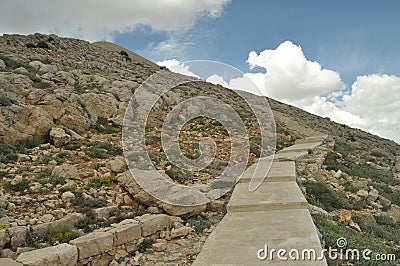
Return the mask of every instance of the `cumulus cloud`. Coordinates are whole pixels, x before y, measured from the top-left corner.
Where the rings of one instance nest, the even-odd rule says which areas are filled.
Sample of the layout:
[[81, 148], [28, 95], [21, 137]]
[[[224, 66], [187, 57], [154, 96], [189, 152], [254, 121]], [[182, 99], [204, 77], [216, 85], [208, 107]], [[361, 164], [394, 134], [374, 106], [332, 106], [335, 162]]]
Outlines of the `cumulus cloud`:
[[362, 76], [358, 76], [352, 87], [352, 94], [343, 96], [344, 108], [347, 111], [359, 116], [366, 124], [360, 128], [365, 129], [375, 134], [391, 139], [395, 140], [400, 144], [400, 77], [394, 75], [380, 74], [371, 74], [373, 75]]
[[101, 40], [112, 40], [116, 33], [130, 32], [142, 26], [148, 26], [155, 31], [184, 31], [190, 29], [198, 19], [203, 17], [214, 18], [220, 16], [230, 0], [176, 0], [172, 1], [158, 0], [149, 1], [145, 0], [128, 1], [124, 0], [91, 0], [81, 1], [75, 0], [65, 1], [43, 0], [32, 1], [16, 0], [2, 0], [0, 12], [0, 33], [17, 33], [26, 34], [35, 32], [54, 33], [64, 36], [83, 38], [90, 41]]
[[158, 62], [156, 63], [160, 66], [163, 66], [168, 68], [170, 71], [184, 75], [188, 76], [192, 76], [197, 78], [201, 78], [199, 76], [190, 71], [189, 66], [186, 65], [175, 59], [169, 59], [171, 60], [166, 60]]
[[[307, 60], [300, 46], [298, 46], [289, 41], [285, 41], [275, 49], [268, 49], [263, 51], [258, 54], [254, 51], [250, 52], [247, 61], [251, 68], [257, 67], [261, 67], [265, 69], [264, 82], [261, 88], [267, 96], [301, 107], [312, 103], [314, 97], [326, 93], [336, 90], [344, 89], [345, 87], [338, 73], [332, 70], [322, 69], [321, 65], [317, 62]], [[252, 76], [258, 80], [255, 82], [259, 83], [260, 76]]]

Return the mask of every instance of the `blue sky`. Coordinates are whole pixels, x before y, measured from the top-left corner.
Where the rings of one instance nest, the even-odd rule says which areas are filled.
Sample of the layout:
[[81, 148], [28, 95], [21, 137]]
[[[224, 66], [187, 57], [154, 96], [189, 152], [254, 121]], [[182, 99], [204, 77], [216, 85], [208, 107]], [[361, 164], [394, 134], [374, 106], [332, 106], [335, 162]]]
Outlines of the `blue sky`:
[[[106, 40], [114, 42], [168, 67], [177, 63], [181, 70], [190, 71], [182, 62], [189, 60], [204, 59], [219, 61], [233, 66], [244, 72], [244, 76], [251, 79], [265, 95], [335, 121], [365, 130], [400, 143], [400, 36], [399, 32], [400, 24], [400, 1], [392, 0], [379, 1], [367, 0], [336, 1], [314, 0], [162, 0], [85, 0], [54, 1], [50, 0], [36, 0], [34, 5], [26, 4], [26, 0], [2, 0], [0, 6], [0, 34], [7, 33], [31, 34], [37, 32], [50, 33], [92, 41]], [[232, 81], [213, 77], [229, 87], [235, 88]], [[240, 81], [236, 80], [235, 87]]]
[[160, 54], [152, 53], [150, 46], [169, 38], [166, 32], [152, 33], [148, 27], [146, 31], [140, 30], [127, 34], [120, 34], [113, 41], [141, 54], [156, 62], [173, 57], [181, 61], [196, 59], [207, 59], [220, 61], [237, 67], [243, 71], [248, 71], [248, 66], [246, 62], [249, 52], [253, 50], [258, 51], [275, 48], [284, 41], [289, 40], [302, 47], [304, 53], [309, 60], [318, 61], [323, 67], [340, 72], [342, 79], [347, 84], [353, 83], [356, 75], [384, 72], [390, 74], [399, 74], [400, 50], [400, 17], [398, 13], [400, 9], [400, 2], [392, 0], [381, 2], [360, 0], [346, 1], [330, 1], [310, 0], [296, 1], [292, 0], [266, 1], [261, 0], [245, 1], [236, 0], [230, 3], [221, 16], [215, 19], [202, 19], [190, 30], [178, 37], [182, 39], [182, 51], [173, 51], [169, 54]]

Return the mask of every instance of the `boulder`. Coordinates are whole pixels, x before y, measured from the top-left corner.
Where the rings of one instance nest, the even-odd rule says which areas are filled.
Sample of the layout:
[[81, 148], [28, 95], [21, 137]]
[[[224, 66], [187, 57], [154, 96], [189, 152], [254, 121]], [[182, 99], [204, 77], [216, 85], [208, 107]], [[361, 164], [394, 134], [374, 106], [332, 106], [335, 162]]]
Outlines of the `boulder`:
[[172, 226], [173, 222], [169, 216], [165, 214], [146, 214], [135, 218], [135, 220], [137, 220], [141, 226], [142, 230], [142, 236], [145, 237], [149, 236], [159, 231], [163, 230]]
[[0, 230], [0, 250], [2, 250], [4, 246], [8, 241], [7, 240], [8, 237], [6, 231], [4, 230]]
[[58, 69], [57, 66], [48, 64], [45, 64], [39, 61], [33, 61], [28, 64], [37, 70], [41, 72], [47, 73], [48, 72], [53, 73], [57, 72]]
[[4, 61], [0, 59], [0, 70], [4, 70], [6, 67], [6, 65]]
[[111, 213], [116, 211], [117, 209], [118, 211], [118, 207], [114, 205], [115, 206], [110, 206], [98, 208], [93, 211], [96, 213], [98, 219], [103, 220], [107, 219], [109, 218]]
[[367, 199], [368, 195], [368, 191], [367, 191], [363, 189], [362, 189], [358, 191], [357, 190], [356, 195], [362, 199]]
[[62, 164], [64, 165], [55, 166], [52, 172], [53, 175], [63, 176], [64, 177], [72, 179], [79, 179], [79, 174], [75, 166], [68, 164]]
[[22, 266], [24, 265], [20, 263], [13, 260], [14, 259], [8, 258], [0, 258], [0, 265], [5, 266]]
[[106, 163], [106, 167], [112, 171], [113, 172], [117, 173], [121, 173], [125, 171], [126, 169], [126, 162], [124, 160], [120, 159], [114, 159], [107, 162]]
[[21, 263], [25, 266], [34, 266], [38, 265], [45, 266], [51, 266], [55, 265], [66, 266], [70, 266], [77, 265], [78, 257], [78, 251], [76, 246], [64, 243], [59, 245], [49, 247], [35, 250], [23, 253], [18, 256], [17, 261]]
[[75, 195], [70, 191], [68, 191], [64, 192], [61, 196], [62, 200], [65, 202], [69, 202], [74, 199], [75, 199]]
[[375, 202], [378, 199], [379, 195], [379, 191], [371, 187], [371, 188], [368, 193], [367, 200], [371, 202]]
[[110, 250], [113, 248], [113, 234], [109, 232], [93, 232], [75, 239], [70, 241], [70, 244], [74, 245], [78, 248], [79, 260], [81, 260], [92, 256], [101, 254]]
[[110, 230], [109, 232], [113, 233], [114, 237], [114, 240], [113, 245], [116, 246], [122, 245], [131, 242], [140, 238], [141, 236], [141, 226], [138, 221], [133, 220], [129, 223], [125, 224], [118, 224], [115, 228]]
[[10, 237], [11, 237], [11, 247], [13, 251], [16, 251], [17, 247], [25, 245], [26, 236], [28, 232], [28, 230], [26, 226], [18, 226], [14, 227], [11, 227], [8, 232]]
[[55, 147], [59, 147], [67, 145], [71, 140], [71, 136], [65, 132], [65, 130], [61, 128], [55, 127], [53, 127], [50, 132], [50, 139], [52, 143], [53, 143]]
[[121, 186], [125, 188], [132, 197], [139, 202], [147, 206], [155, 206], [162, 209], [167, 213], [171, 215], [176, 216], [190, 215], [202, 212], [206, 209], [206, 204], [193, 206], [177, 206], [162, 202], [151, 195], [141, 188], [140, 186], [132, 176], [129, 170], [117, 175], [117, 180]]
[[177, 229], [175, 229], [175, 228], [171, 230], [170, 235], [171, 238], [175, 238], [185, 236], [191, 233], [194, 230], [190, 227], [184, 226]]

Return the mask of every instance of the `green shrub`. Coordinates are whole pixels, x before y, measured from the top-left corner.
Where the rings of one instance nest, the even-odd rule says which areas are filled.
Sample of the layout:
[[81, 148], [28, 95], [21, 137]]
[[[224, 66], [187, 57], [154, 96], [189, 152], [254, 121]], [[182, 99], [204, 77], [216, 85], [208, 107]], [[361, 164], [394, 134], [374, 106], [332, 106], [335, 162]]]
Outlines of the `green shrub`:
[[336, 209], [346, 209], [351, 207], [345, 196], [342, 192], [338, 192], [333, 190], [330, 186], [323, 182], [318, 181], [316, 182], [307, 182], [304, 184], [306, 188], [307, 199], [316, 202], [310, 202], [311, 204], [315, 203], [327, 211], [332, 211]]
[[153, 241], [153, 240], [149, 238], [145, 238], [138, 246], [138, 251], [142, 253], [143, 253], [148, 249], [152, 247]]
[[41, 48], [45, 49], [49, 48], [49, 47], [47, 43], [43, 41], [39, 41], [36, 45], [37, 48]]
[[120, 54], [124, 56], [129, 56], [127, 52], [123, 50], [119, 52], [121, 53]]
[[20, 148], [25, 149], [23, 148], [31, 149], [39, 146], [40, 145], [40, 141], [36, 139], [28, 139], [23, 141], [22, 141], [19, 146]]
[[32, 43], [27, 43], [25, 46], [28, 48], [36, 48], [36, 45]]
[[201, 233], [205, 230], [203, 229], [208, 229], [212, 226], [212, 222], [208, 219], [208, 217], [202, 214], [198, 214], [185, 219], [185, 223], [189, 223], [191, 226], [195, 228], [196, 233]]
[[51, 245], [59, 244], [64, 243], [68, 243], [69, 241], [74, 239], [78, 237], [79, 235], [76, 231], [72, 230], [69, 228], [61, 228], [59, 229], [51, 230], [49, 231], [48, 240]]
[[43, 185], [48, 183], [55, 184], [53, 185], [59, 184], [64, 185], [66, 182], [66, 178], [62, 176], [57, 175], [53, 175], [51, 169], [50, 171], [49, 169], [39, 173], [38, 177], [39, 183], [41, 183]]
[[101, 176], [103, 177], [98, 177], [90, 179], [88, 183], [88, 186], [92, 187], [99, 188], [103, 186], [107, 186], [114, 182], [115, 178], [114, 176]]
[[22, 192], [27, 189], [28, 189], [30, 185], [30, 181], [25, 178], [22, 178], [22, 180], [14, 184], [13, 184], [10, 182], [5, 183], [4, 186], [6, 189], [10, 189], [10, 190]]
[[60, 162], [58, 158], [52, 155], [48, 154], [43, 154], [45, 155], [40, 156], [37, 161], [40, 164], [47, 164], [54, 160], [55, 162], [56, 160], [57, 164]]
[[90, 198], [86, 198], [84, 197], [82, 192], [74, 191], [75, 198], [73, 199], [72, 199], [71, 203], [78, 207], [78, 210], [84, 210], [85, 207], [96, 208], [103, 207], [106, 205], [104, 201], [94, 199]]
[[0, 209], [0, 218], [2, 218], [6, 216], [7, 216], [7, 211], [5, 209], [1, 208]]
[[18, 105], [19, 104], [18, 100], [15, 99], [11, 97], [7, 96], [1, 96], [0, 99], [0, 106], [12, 106], [10, 105], [14, 104]]
[[18, 158], [17, 154], [18, 154], [17, 148], [15, 146], [11, 145], [4, 144], [0, 144], [0, 162], [3, 163], [8, 163], [8, 162], [16, 160]]
[[[315, 224], [321, 233], [323, 238], [325, 242], [325, 248], [338, 248], [336, 243], [337, 239], [342, 237], [346, 238], [348, 244], [346, 248], [349, 249], [357, 249], [361, 251], [365, 249], [369, 249], [373, 251], [371, 257], [378, 253], [382, 254], [387, 253], [397, 253], [398, 251], [385, 244], [383, 240], [378, 237], [370, 235], [366, 233], [361, 233], [343, 225], [333, 221], [327, 216], [319, 214], [312, 215]], [[370, 263], [364, 260], [362, 265], [376, 265], [374, 261]], [[330, 266], [331, 265], [338, 265], [336, 264], [331, 264], [335, 262], [330, 262]], [[355, 263], [357, 261], [349, 261]], [[384, 264], [378, 264], [381, 265], [386, 265]]]

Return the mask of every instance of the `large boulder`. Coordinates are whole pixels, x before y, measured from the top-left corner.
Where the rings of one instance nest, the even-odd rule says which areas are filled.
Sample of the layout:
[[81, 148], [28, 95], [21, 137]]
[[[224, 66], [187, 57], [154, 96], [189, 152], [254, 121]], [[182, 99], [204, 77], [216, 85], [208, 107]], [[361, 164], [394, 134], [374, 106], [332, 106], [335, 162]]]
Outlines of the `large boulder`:
[[63, 128], [53, 127], [50, 132], [50, 139], [52, 143], [53, 143], [55, 147], [59, 147], [67, 145], [71, 140], [71, 136], [65, 132], [65, 131]]
[[62, 164], [64, 165], [55, 166], [52, 172], [53, 175], [63, 176], [64, 177], [72, 179], [79, 179], [79, 175], [78, 171], [75, 166], [68, 164]]
[[148, 193], [138, 184], [131, 174], [129, 170], [117, 175], [117, 180], [130, 194], [132, 196], [138, 201], [143, 204], [147, 206], [156, 206], [162, 209], [167, 213], [174, 216], [178, 216], [189, 215], [199, 213], [206, 209], [206, 204], [193, 206], [177, 206], [166, 203], [159, 200]]
[[113, 234], [109, 232], [92, 232], [92, 233], [85, 235], [70, 241], [70, 244], [77, 246], [79, 254], [79, 260], [81, 260], [92, 256], [101, 254], [110, 250], [113, 248]]

